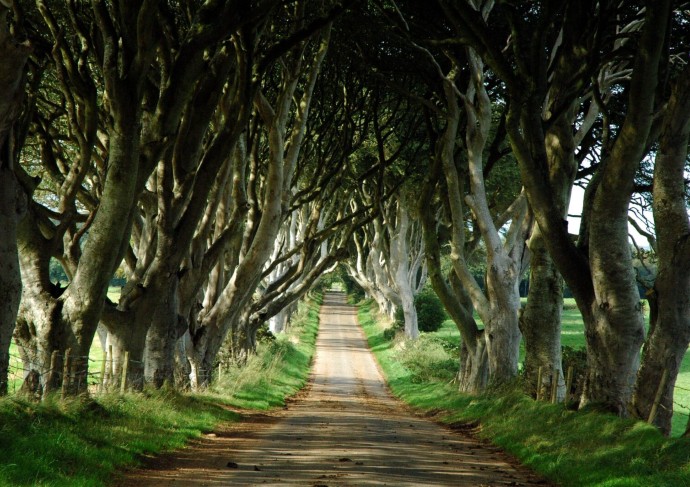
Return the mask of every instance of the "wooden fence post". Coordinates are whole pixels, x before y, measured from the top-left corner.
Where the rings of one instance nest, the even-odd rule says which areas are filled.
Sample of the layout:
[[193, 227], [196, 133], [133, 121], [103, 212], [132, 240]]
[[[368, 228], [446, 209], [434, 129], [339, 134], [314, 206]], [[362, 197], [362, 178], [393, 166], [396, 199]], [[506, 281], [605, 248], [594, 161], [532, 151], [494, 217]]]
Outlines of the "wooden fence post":
[[45, 382], [43, 393], [43, 398], [47, 397], [48, 394], [53, 386], [57, 372], [57, 363], [59, 355], [59, 350], [54, 350], [51, 354], [50, 366], [47, 379]]
[[570, 397], [570, 393], [572, 386], [574, 370], [572, 366], [568, 367], [566, 385], [565, 397], [565, 401], [564, 401], [566, 405]]
[[124, 362], [122, 368], [121, 388], [120, 391], [121, 394], [124, 394], [126, 389], [127, 376], [128, 368], [129, 357], [129, 353], [127, 350], [124, 355]]
[[542, 367], [539, 367], [538, 371], [537, 384], [536, 397], [536, 401], [540, 401], [541, 399], [542, 380], [542, 376], [543, 372]]
[[64, 400], [67, 395], [69, 386], [70, 375], [69, 371], [70, 371], [71, 348], [68, 348], [65, 352], [64, 358], [62, 379], [62, 383], [61, 396]]
[[103, 349], [103, 358], [101, 367], [100, 380], [100, 386], [99, 390], [101, 393], [104, 392], [105, 382], [105, 375], [107, 367], [106, 368], [107, 362], [107, 351]]
[[664, 369], [661, 380], [658, 387], [650, 413], [648, 419], [648, 423], [651, 424], [653, 423], [657, 414], [658, 410], [663, 394], [664, 390], [668, 377], [668, 370]]

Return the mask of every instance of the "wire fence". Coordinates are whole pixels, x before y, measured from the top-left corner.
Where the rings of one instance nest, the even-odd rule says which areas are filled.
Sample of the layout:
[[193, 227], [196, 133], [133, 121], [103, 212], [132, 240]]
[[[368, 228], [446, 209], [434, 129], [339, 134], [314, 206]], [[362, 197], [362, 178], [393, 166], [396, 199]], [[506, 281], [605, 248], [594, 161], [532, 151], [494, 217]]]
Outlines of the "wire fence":
[[[57, 351], [48, 352], [37, 347], [28, 348], [14, 343], [9, 352], [8, 383], [8, 394], [28, 393], [39, 397], [47, 393], [52, 384], [59, 384], [60, 390], [50, 389], [50, 392], [59, 392], [64, 396], [74, 390], [82, 391], [86, 389], [92, 395], [115, 392], [123, 393], [132, 387], [139, 388], [144, 384], [152, 382], [153, 378], [145, 373], [145, 363], [131, 358], [128, 351], [118, 357], [113, 357], [112, 347], [106, 352], [98, 348], [89, 355], [75, 355], [68, 349], [63, 354]], [[539, 369], [537, 383], [541, 385], [536, 391], [536, 400], [555, 403], [563, 402], [566, 406], [577, 397], [570, 392], [577, 389], [577, 380], [571, 366], [564, 375], [557, 370], [547, 371]], [[684, 425], [690, 425], [690, 405], [677, 400], [678, 395], [690, 400], [690, 388], [675, 384], [674, 389], [674, 398], [671, 413], [675, 422], [682, 421]], [[661, 402], [661, 396], [666, 378], [664, 371], [648, 422], [652, 423], [659, 409], [669, 410]], [[181, 371], [177, 370], [175, 383], [186, 384], [180, 388], [189, 387], [189, 370]], [[223, 365], [218, 363], [218, 368], [213, 370], [207, 369], [198, 371], [199, 375], [216, 373], [217, 378], [222, 377]], [[566, 395], [558, 394], [563, 386]]]
[[[8, 394], [26, 393], [41, 396], [48, 392], [61, 392], [63, 396], [75, 390], [80, 391], [86, 390], [93, 395], [118, 391], [122, 393], [132, 388], [139, 389], [145, 384], [154, 382], [153, 374], [146, 374], [144, 361], [133, 359], [128, 351], [114, 356], [111, 346], [106, 353], [99, 347], [89, 355], [81, 355], [73, 354], [71, 348], [63, 352], [54, 351], [50, 352], [36, 347], [28, 348], [14, 343], [9, 352], [8, 383]], [[190, 380], [188, 367], [176, 367], [174, 382], [182, 388], [188, 387]], [[205, 369], [197, 370], [198, 375], [213, 374], [215, 370]], [[59, 384], [59, 391], [52, 388]]]
[[[535, 397], [537, 401], [556, 403], [562, 402], [567, 408], [572, 401], [577, 401], [577, 394], [572, 391], [581, 391], [577, 384], [578, 380], [571, 367], [569, 367], [565, 377], [558, 370], [548, 371], [539, 368], [537, 382], [541, 386], [536, 388]], [[690, 388], [675, 384], [674, 391], [673, 407], [670, 411], [673, 423], [682, 425], [683, 435], [690, 426], [690, 405], [678, 400], [679, 395], [690, 401]], [[668, 408], [662, 403], [662, 398], [669, 372], [664, 371], [654, 399], [650, 413], [647, 419], [647, 423], [653, 423], [660, 409], [670, 412]], [[565, 395], [559, 395], [558, 390], [565, 385]]]

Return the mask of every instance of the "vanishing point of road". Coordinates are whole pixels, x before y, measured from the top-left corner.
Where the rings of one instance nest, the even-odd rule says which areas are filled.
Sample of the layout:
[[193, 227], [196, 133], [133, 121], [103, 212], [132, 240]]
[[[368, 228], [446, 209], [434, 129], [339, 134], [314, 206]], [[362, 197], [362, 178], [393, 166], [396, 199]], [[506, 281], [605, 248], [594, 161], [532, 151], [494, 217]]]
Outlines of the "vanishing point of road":
[[288, 485], [313, 486], [520, 486], [544, 485], [548, 484], [513, 461], [499, 450], [462, 432], [454, 431], [417, 415], [390, 395], [357, 321], [355, 307], [346, 304], [344, 293], [326, 293], [321, 311], [315, 361], [308, 390], [290, 404], [287, 410], [255, 416], [247, 422], [225, 426], [185, 449], [158, 458], [145, 468], [127, 473], [117, 481], [117, 485], [155, 486]]

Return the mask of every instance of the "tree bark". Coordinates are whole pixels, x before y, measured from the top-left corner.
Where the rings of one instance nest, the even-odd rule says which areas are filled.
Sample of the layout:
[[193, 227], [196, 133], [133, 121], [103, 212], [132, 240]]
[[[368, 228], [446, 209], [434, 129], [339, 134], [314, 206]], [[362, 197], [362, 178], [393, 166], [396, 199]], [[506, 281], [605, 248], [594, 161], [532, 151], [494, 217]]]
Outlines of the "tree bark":
[[[284, 66], [284, 75], [274, 108], [260, 91], [254, 99], [256, 109], [267, 128], [269, 151], [259, 223], [248, 234], [247, 249], [215, 304], [203, 317], [199, 327], [193, 337], [193, 351], [189, 354], [192, 365], [192, 387], [206, 387], [209, 383], [211, 370], [217, 354], [230, 328], [237, 323], [247, 310], [252, 294], [261, 280], [262, 268], [270, 257], [284, 216], [286, 192], [289, 187], [303, 140], [315, 83], [328, 48], [331, 28], [330, 23], [317, 38], [318, 46], [315, 58], [307, 71], [302, 65], [305, 44], [291, 52], [292, 57]], [[286, 138], [287, 129], [298, 83], [304, 69], [306, 73], [304, 90], [295, 114], [291, 134]]]
[[0, 229], [0, 306], [0, 396], [7, 393], [9, 358], [9, 349], [21, 298], [22, 286], [18, 257], [17, 238], [17, 227], [25, 209], [26, 198], [18, 184], [14, 171], [14, 158], [17, 151], [13, 131], [13, 127], [21, 112], [25, 82], [24, 69], [30, 50], [29, 46], [20, 44], [9, 31], [8, 26], [9, 7], [0, 4], [0, 58], [3, 62], [0, 66]]
[[657, 240], [658, 272], [653, 290], [656, 300], [656, 312], [650, 316], [650, 334], [644, 347], [642, 365], [638, 373], [632, 405], [634, 414], [644, 420], [648, 419], [663, 373], [668, 372], [668, 378], [662, 391], [661, 401], [654, 423], [666, 435], [670, 435], [673, 410], [674, 387], [679, 369], [690, 341], [690, 274], [687, 269], [690, 264], [690, 226], [686, 206], [686, 191], [684, 181], [690, 130], [690, 68], [686, 67], [683, 72], [679, 74], [666, 110], [663, 128], [655, 163], [653, 194], [653, 209]]
[[[525, 342], [525, 374], [530, 393], [535, 396], [539, 387], [549, 387], [551, 374], [542, 374], [542, 384], [537, 384], [538, 372], [540, 368], [544, 371], [557, 370], [562, 378], [561, 322], [563, 291], [563, 281], [544, 245], [543, 238], [537, 227], [530, 239], [529, 246], [531, 255], [529, 289], [527, 303], [520, 313], [520, 326]], [[565, 392], [565, 384], [558, 383], [558, 399], [563, 399]]]
[[[587, 228], [589, 232], [588, 248], [576, 249], [563, 225], [562, 213], [553, 203], [551, 186], [547, 178], [548, 170], [543, 123], [540, 115], [543, 96], [536, 88], [547, 86], [547, 59], [541, 54], [516, 72], [494, 43], [488, 30], [473, 28], [481, 40], [483, 52], [496, 73], [508, 83], [511, 101], [506, 125], [513, 150], [520, 164], [522, 178], [531, 205], [551, 255], [576, 298], [585, 323], [588, 357], [588, 370], [581, 405], [596, 403], [608, 410], [625, 416], [632, 391], [632, 382], [637, 368], [644, 331], [638, 293], [628, 245], [627, 213], [635, 172], [645, 152], [652, 122], [662, 47], [665, 41], [670, 9], [669, 1], [648, 3], [644, 28], [637, 51], [628, 96], [628, 111], [611, 151], [600, 169], [601, 181], [594, 196]], [[531, 37], [533, 33], [514, 32], [516, 46], [525, 46], [538, 40]], [[463, 7], [460, 13], [465, 22], [478, 20], [476, 14]], [[525, 66], [539, 67], [528, 71]], [[530, 52], [542, 52], [541, 47]]]
[[[20, 211], [21, 192], [13, 172], [6, 166], [4, 162], [0, 160], [0, 228], [3, 229], [0, 236], [0, 395], [6, 395], [8, 384], [9, 350], [14, 329], [21, 296], [22, 285], [19, 267], [17, 243], [16, 239], [17, 227]], [[0, 141], [0, 151], [6, 152], [2, 146]]]

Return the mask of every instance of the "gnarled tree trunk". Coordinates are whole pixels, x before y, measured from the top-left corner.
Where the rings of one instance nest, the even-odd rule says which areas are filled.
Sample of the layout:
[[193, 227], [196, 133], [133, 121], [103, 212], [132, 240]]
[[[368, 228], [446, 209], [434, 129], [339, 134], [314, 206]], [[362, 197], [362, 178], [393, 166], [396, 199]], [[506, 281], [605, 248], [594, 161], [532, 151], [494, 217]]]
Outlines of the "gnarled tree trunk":
[[666, 112], [654, 170], [653, 207], [657, 239], [658, 272], [654, 287], [657, 304], [655, 313], [650, 316], [650, 334], [644, 348], [642, 365], [638, 373], [632, 405], [635, 415], [645, 420], [649, 417], [658, 388], [662, 386], [662, 377], [666, 377], [662, 391], [660, 407], [654, 421], [664, 434], [670, 434], [673, 409], [673, 392], [678, 372], [690, 341], [690, 231], [686, 205], [685, 171], [690, 133], [690, 67], [686, 67], [677, 79]]
[[30, 50], [29, 46], [19, 44], [9, 31], [8, 17], [11, 13], [8, 6], [0, 4], [0, 75], [0, 230], [0, 296], [0, 395], [6, 394], [9, 362], [9, 348], [21, 297], [22, 285], [19, 267], [17, 243], [17, 226], [25, 208], [25, 197], [19, 186], [14, 173], [14, 158], [17, 151], [13, 134], [13, 126], [20, 114], [25, 82], [24, 69]]

